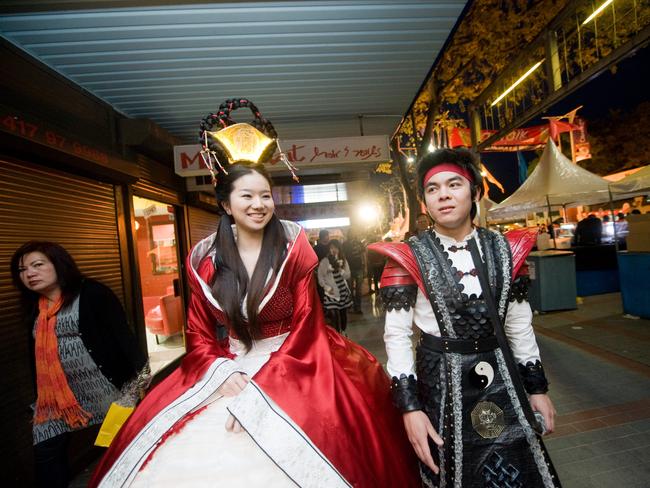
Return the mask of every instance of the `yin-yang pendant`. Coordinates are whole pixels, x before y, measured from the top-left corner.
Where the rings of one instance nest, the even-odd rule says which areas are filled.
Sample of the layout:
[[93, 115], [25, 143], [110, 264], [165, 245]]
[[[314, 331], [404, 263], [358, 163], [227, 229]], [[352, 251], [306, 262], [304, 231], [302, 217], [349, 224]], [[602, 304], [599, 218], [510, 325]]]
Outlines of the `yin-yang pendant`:
[[481, 361], [474, 366], [469, 372], [469, 379], [471, 384], [477, 388], [484, 390], [489, 387], [492, 383], [494, 379], [494, 370], [490, 363], [483, 361]]

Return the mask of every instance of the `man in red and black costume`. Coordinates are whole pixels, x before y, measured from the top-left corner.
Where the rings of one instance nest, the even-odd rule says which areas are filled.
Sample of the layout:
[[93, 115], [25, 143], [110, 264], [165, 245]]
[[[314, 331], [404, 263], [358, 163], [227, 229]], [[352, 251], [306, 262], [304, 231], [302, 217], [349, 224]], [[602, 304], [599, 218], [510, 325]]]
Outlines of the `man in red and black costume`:
[[[368, 248], [389, 258], [382, 280], [381, 294], [386, 310], [385, 338], [394, 404], [401, 410], [409, 439], [420, 461], [421, 475], [425, 486], [500, 487], [559, 487], [560, 483], [542, 442], [540, 433], [553, 431], [555, 410], [547, 393], [548, 387], [532, 326], [532, 313], [527, 300], [527, 278], [520, 273], [524, 259], [534, 243], [535, 233], [519, 232], [508, 237], [473, 225], [482, 191], [482, 176], [472, 154], [464, 149], [444, 149], [429, 154], [419, 162], [417, 170], [418, 193], [434, 223], [434, 227], [411, 238], [405, 243], [375, 243]], [[414, 323], [421, 332], [414, 359], [411, 340]]]

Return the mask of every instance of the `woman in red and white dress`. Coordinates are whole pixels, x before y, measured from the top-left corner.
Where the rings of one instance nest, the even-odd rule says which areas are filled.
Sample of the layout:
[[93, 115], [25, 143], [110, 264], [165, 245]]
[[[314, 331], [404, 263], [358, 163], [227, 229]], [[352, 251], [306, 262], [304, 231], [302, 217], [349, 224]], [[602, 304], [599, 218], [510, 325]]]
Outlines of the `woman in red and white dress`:
[[390, 402], [389, 380], [377, 360], [365, 350], [326, 327], [312, 274], [318, 261], [302, 229], [296, 224], [275, 217], [270, 179], [262, 166], [235, 165], [219, 176], [216, 195], [223, 214], [217, 232], [193, 247], [186, 265], [192, 290], [188, 315], [187, 354], [179, 368], [148, 394], [118, 435], [95, 473], [90, 486], [246, 486], [357, 487], [420, 486], [417, 465], [404, 433], [399, 416]]

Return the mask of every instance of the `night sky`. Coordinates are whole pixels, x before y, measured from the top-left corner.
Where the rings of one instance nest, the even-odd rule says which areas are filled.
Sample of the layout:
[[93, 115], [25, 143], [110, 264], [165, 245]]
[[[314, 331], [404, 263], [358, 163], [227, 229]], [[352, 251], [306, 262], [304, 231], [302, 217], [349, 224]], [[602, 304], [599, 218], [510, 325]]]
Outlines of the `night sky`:
[[[532, 126], [546, 122], [540, 117], [554, 115], [562, 115], [572, 110], [578, 106], [584, 105], [578, 114], [587, 120], [587, 132], [591, 121], [607, 118], [611, 109], [628, 110], [649, 99], [648, 93], [650, 81], [650, 48], [646, 47], [639, 50], [632, 56], [618, 63], [615, 75], [611, 70], [607, 70], [570, 95], [534, 120], [525, 125]], [[485, 153], [481, 155], [483, 162], [489, 170], [502, 184], [507, 191], [502, 195], [496, 187], [491, 186], [490, 197], [496, 201], [501, 201], [518, 188], [516, 153]], [[523, 153], [528, 162], [536, 158], [535, 152], [528, 151]]]

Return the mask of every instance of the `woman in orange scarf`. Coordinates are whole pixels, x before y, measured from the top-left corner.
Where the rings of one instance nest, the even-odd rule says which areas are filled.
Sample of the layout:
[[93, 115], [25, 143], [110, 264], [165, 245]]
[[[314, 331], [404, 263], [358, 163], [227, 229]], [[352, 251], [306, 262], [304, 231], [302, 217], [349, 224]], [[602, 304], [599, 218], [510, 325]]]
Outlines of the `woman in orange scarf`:
[[83, 277], [73, 259], [63, 247], [55, 243], [32, 241], [25, 244], [15, 252], [11, 262], [12, 277], [15, 285], [20, 291], [27, 318], [30, 335], [34, 342], [34, 358], [37, 398], [34, 408], [33, 429], [37, 481], [40, 486], [56, 487], [67, 486], [69, 480], [67, 454], [70, 432], [101, 423], [110, 404], [114, 401], [126, 406], [134, 405], [149, 376], [145, 355], [138, 349], [135, 339], [127, 326], [125, 314], [118, 299], [109, 288], [95, 281]]

